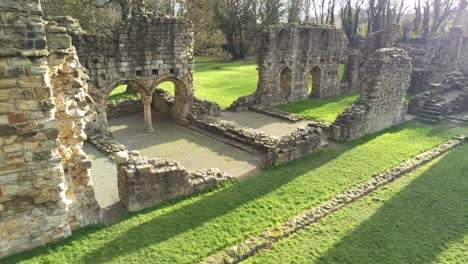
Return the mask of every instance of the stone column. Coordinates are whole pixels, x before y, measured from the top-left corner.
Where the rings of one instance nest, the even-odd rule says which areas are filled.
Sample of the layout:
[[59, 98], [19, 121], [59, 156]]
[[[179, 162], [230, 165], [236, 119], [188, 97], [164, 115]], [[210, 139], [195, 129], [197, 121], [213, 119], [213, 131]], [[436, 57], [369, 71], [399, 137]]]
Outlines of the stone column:
[[105, 133], [106, 133], [108, 128], [107, 115], [107, 108], [105, 105], [103, 108], [99, 108], [97, 111], [97, 114], [96, 127], [100, 132]]
[[152, 132], [154, 131], [152, 123], [152, 117], [151, 110], [152, 96], [141, 95], [141, 99], [143, 104], [144, 110], [144, 120], [145, 124], [144, 128], [144, 132]]

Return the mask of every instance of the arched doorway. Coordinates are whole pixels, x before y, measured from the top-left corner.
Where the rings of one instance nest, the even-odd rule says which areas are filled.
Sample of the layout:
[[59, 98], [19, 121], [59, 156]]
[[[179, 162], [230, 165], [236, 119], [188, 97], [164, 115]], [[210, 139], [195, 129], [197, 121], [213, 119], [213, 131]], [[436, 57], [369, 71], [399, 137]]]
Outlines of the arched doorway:
[[286, 97], [289, 97], [291, 95], [292, 89], [292, 70], [287, 67], [281, 72], [280, 77], [280, 88], [282, 93], [286, 95]]
[[309, 97], [314, 98], [318, 98], [320, 94], [321, 78], [322, 71], [321, 71], [320, 67], [316, 66], [314, 66], [308, 75], [307, 81]]
[[181, 80], [174, 76], [167, 76], [162, 78], [157, 81], [155, 86], [156, 90], [153, 94], [153, 108], [162, 113], [169, 116], [176, 118], [184, 118], [188, 114], [189, 110], [189, 97], [191, 94], [190, 88]]

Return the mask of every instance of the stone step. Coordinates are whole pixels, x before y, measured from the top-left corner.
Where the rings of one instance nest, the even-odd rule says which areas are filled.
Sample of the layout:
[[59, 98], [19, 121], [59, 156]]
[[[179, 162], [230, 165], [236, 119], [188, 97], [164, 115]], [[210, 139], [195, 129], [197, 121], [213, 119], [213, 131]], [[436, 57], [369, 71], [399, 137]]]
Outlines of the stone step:
[[435, 122], [439, 122], [441, 120], [441, 116], [438, 116], [428, 115], [420, 112], [416, 115], [419, 117], [426, 119], [434, 120]]
[[441, 112], [439, 111], [437, 111], [426, 109], [423, 108], [421, 111], [418, 112], [426, 115], [438, 116], [441, 116]]
[[434, 106], [426, 104], [425, 104], [423, 108], [424, 109], [426, 109], [436, 111], [440, 111], [442, 110], [442, 106], [436, 105], [438, 106]]
[[418, 116], [418, 120], [420, 120], [425, 123], [433, 124], [437, 124], [440, 123], [440, 120], [436, 120], [428, 118], [423, 118], [425, 117]]

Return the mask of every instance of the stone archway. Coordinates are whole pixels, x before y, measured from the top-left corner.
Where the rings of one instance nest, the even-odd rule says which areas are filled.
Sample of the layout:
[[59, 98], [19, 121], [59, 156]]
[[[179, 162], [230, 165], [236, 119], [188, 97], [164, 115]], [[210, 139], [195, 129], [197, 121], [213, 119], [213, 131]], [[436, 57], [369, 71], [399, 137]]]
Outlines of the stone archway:
[[292, 70], [289, 68], [287, 67], [283, 69], [280, 75], [280, 84], [281, 94], [282, 92], [285, 96], [285, 98], [289, 99], [290, 94], [291, 96], [292, 88]]
[[144, 118], [145, 122], [144, 129], [145, 132], [149, 132], [153, 131], [152, 121], [151, 116], [151, 108], [152, 94], [153, 90], [150, 85], [143, 84], [138, 81], [134, 80], [116, 80], [118, 81], [111, 82], [102, 89], [89, 89], [93, 94], [94, 103], [94, 107], [96, 112], [96, 120], [94, 126], [94, 128], [103, 133], [106, 133], [108, 128], [107, 107], [109, 101], [109, 97], [112, 91], [117, 87], [121, 85], [131, 85], [138, 93], [142, 102], [144, 111]]
[[[193, 96], [193, 92], [192, 87], [190, 82], [187, 82], [183, 79], [175, 75], [168, 75], [162, 77], [155, 81], [152, 87], [159, 88], [158, 85], [166, 82], [170, 82], [174, 84], [174, 93], [173, 98], [174, 96], [173, 104], [169, 106], [165, 107], [166, 114], [167, 114], [175, 118], [184, 119], [189, 113], [189, 107], [190, 97]], [[155, 108], [159, 110], [159, 106], [155, 104]], [[157, 95], [153, 95], [154, 98]], [[161, 102], [160, 100], [154, 100]]]
[[[321, 83], [322, 71], [320, 67], [316, 66], [314, 66], [308, 75], [309, 76], [310, 76], [312, 80], [311, 85], [311, 90], [309, 93], [309, 97], [312, 98], [318, 98], [320, 95]], [[307, 85], [309, 85], [309, 81], [307, 79]]]

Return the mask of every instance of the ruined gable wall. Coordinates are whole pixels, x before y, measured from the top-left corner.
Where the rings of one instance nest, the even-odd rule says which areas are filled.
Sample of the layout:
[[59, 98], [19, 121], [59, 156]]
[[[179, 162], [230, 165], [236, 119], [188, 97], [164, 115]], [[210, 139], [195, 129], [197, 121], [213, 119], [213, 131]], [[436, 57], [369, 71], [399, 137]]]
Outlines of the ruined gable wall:
[[95, 200], [88, 168], [89, 164], [86, 155], [80, 150], [83, 139], [83, 117], [87, 110], [85, 76], [74, 52], [70, 37], [63, 34], [64, 30], [46, 24], [41, 18], [42, 14], [38, 0], [0, 1], [0, 94], [0, 257], [50, 242], [70, 235], [73, 228], [99, 222], [99, 208]]
[[330, 137], [335, 140], [352, 140], [396, 125], [402, 122], [407, 109], [407, 104], [405, 98], [410, 82], [411, 66], [411, 60], [405, 51], [395, 48], [385, 48], [377, 51], [367, 68], [362, 92], [360, 97], [354, 105], [339, 115], [331, 127]]
[[[310, 73], [315, 66], [321, 69], [321, 88], [312, 91], [312, 96], [318, 98], [336, 95], [343, 93], [343, 88], [339, 79], [339, 65], [344, 56], [347, 44], [346, 36], [343, 34], [342, 30], [331, 27], [302, 25], [278, 25], [270, 27], [260, 34], [258, 48], [259, 81], [256, 96], [260, 104], [267, 105], [273, 105], [304, 100], [309, 98], [307, 81]], [[285, 68], [291, 69], [291, 81], [289, 89], [281, 89], [281, 74]]]

